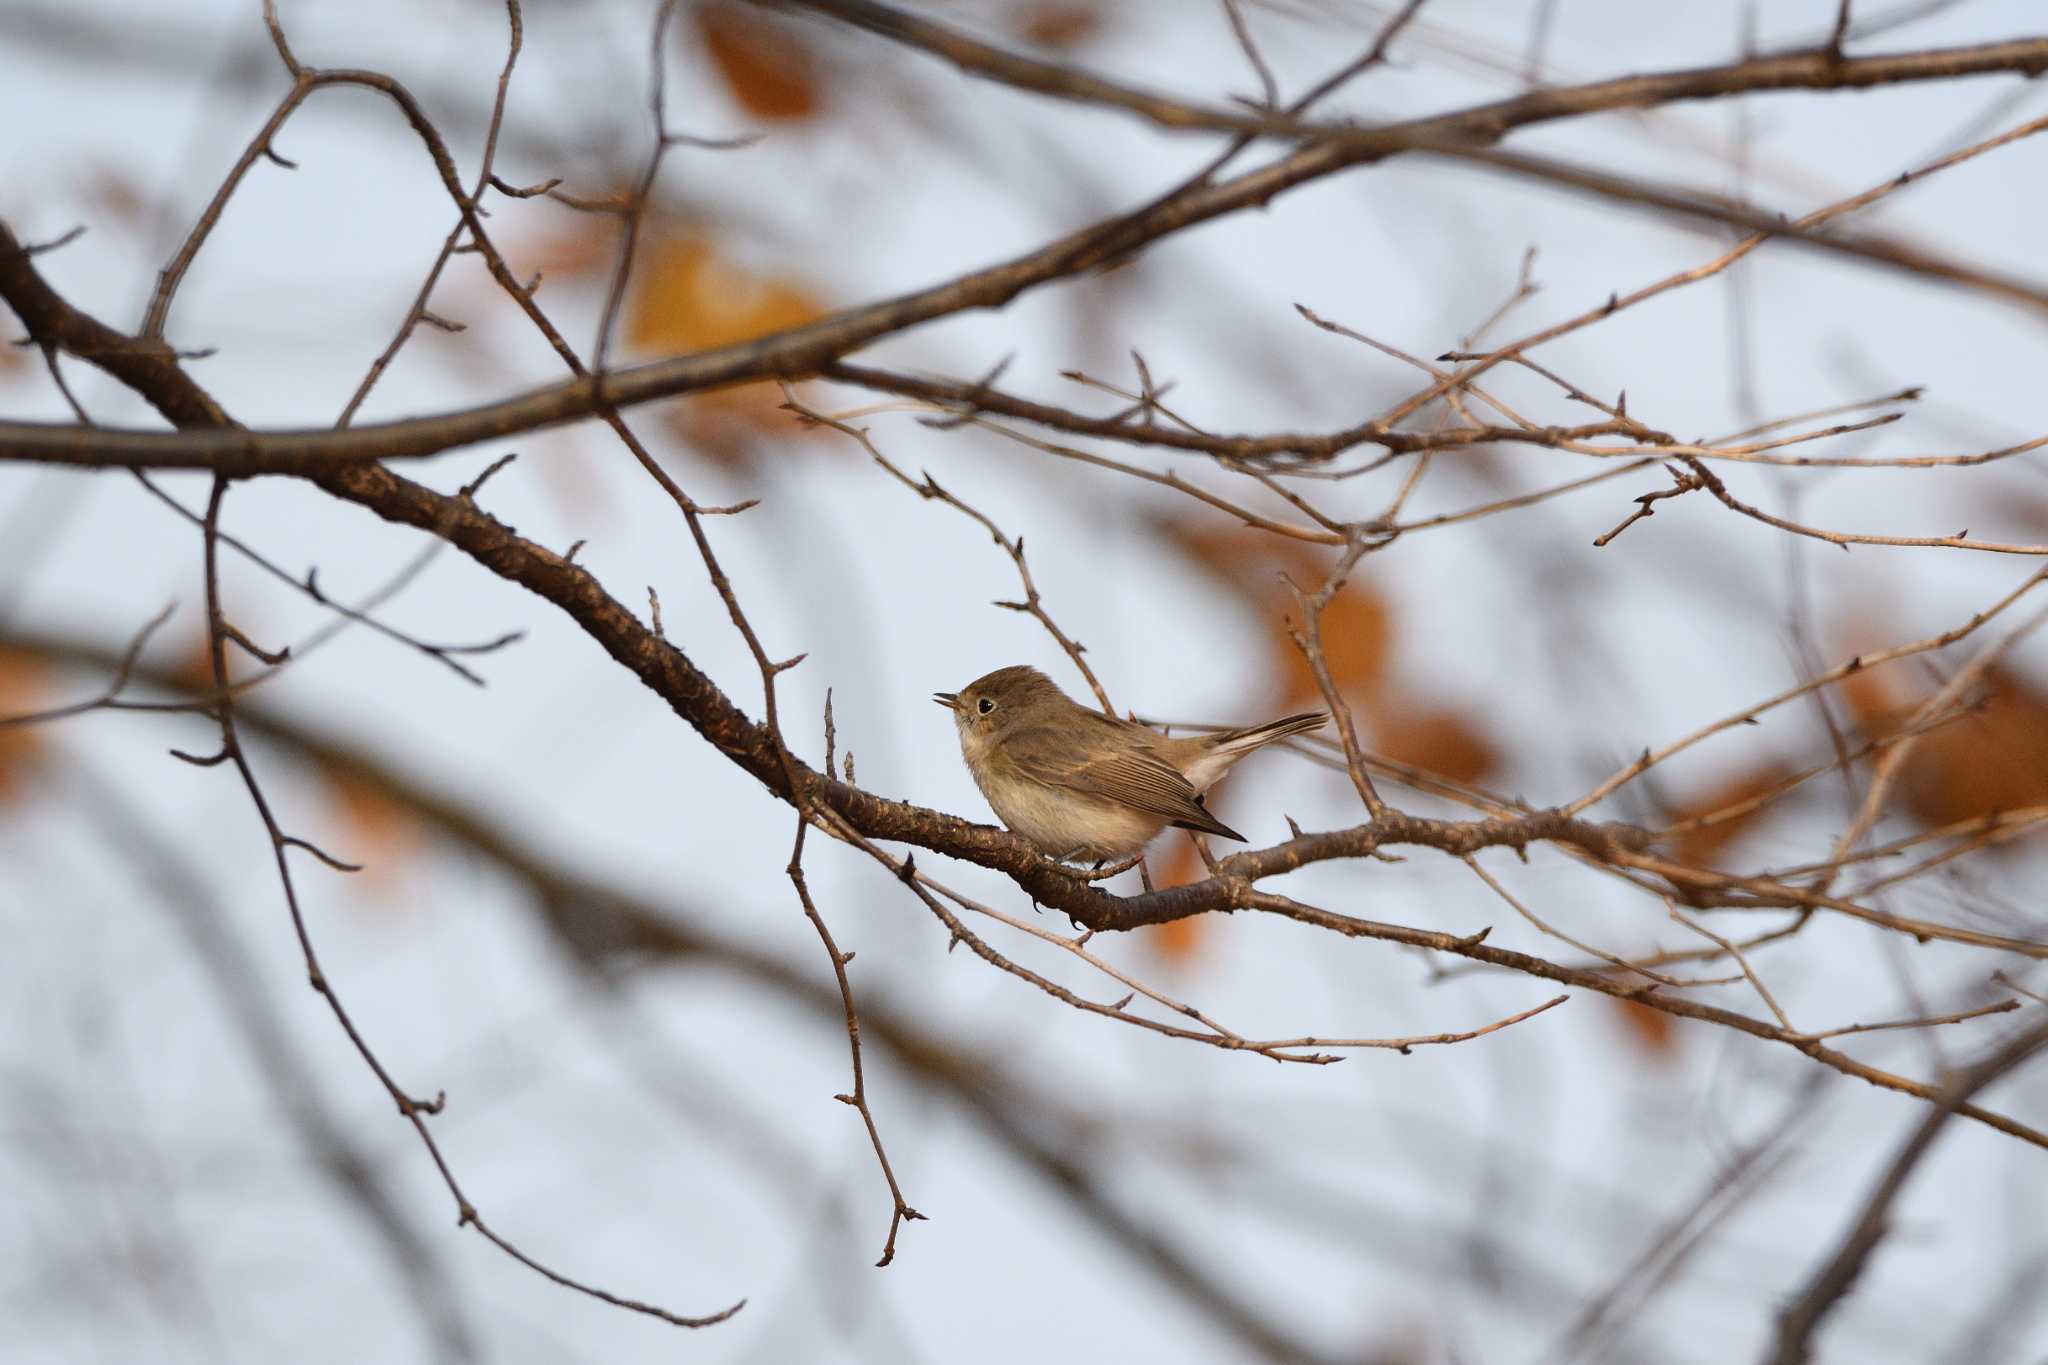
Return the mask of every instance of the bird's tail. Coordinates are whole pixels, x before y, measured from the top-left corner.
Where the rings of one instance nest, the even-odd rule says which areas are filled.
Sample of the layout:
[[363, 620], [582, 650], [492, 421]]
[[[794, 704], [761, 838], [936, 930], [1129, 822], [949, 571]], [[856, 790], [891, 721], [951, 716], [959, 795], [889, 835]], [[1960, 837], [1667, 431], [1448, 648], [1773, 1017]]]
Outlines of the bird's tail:
[[1302, 713], [1267, 723], [1205, 737], [1179, 765], [1197, 791], [1205, 791], [1239, 760], [1258, 748], [1276, 741], [1320, 728], [1329, 719], [1325, 713]]
[[1294, 714], [1278, 720], [1225, 733], [1216, 737], [1214, 747], [1220, 752], [1240, 756], [1266, 744], [1319, 729], [1329, 720], [1327, 712]]

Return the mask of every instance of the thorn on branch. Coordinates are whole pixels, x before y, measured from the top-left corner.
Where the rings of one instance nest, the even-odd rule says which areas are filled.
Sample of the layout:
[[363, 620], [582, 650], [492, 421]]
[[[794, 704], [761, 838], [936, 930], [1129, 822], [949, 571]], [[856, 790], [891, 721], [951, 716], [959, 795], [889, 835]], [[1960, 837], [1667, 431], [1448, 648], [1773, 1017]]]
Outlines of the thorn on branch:
[[460, 333], [467, 330], [467, 324], [443, 317], [429, 310], [422, 308], [419, 312], [420, 321], [436, 329], [450, 333]]
[[279, 835], [279, 841], [282, 846], [298, 848], [310, 853], [322, 862], [335, 870], [347, 873], [355, 873], [363, 870], [363, 865], [347, 862], [328, 853], [310, 841], [300, 837], [291, 835]]
[[1006, 355], [969, 388], [966, 394], [957, 401], [958, 412], [943, 418], [919, 418], [920, 424], [936, 430], [949, 431], [963, 426], [972, 421], [983, 409], [982, 400], [1016, 357], [1013, 352]]
[[562, 177], [553, 177], [531, 186], [521, 187], [513, 186], [494, 173], [489, 178], [489, 184], [502, 194], [515, 199], [526, 199], [546, 194], [563, 183]]
[[221, 634], [267, 666], [276, 667], [283, 665], [291, 657], [289, 644], [276, 651], [268, 651], [257, 645], [243, 632], [229, 622], [221, 621], [217, 627]]
[[81, 224], [71, 228], [56, 238], [44, 243], [23, 244], [19, 253], [25, 257], [32, 257], [59, 249], [79, 239], [87, 230], [86, 225]]
[[490, 464], [474, 479], [460, 488], [457, 495], [459, 499], [473, 502], [475, 494], [493, 477], [501, 470], [518, 458], [518, 452], [510, 452]]
[[574, 564], [576, 558], [581, 549], [587, 544], [587, 540], [578, 538], [569, 548], [563, 557], [564, 564]]
[[232, 751], [225, 747], [219, 752], [209, 756], [200, 756], [175, 748], [168, 750], [171, 756], [194, 766], [204, 768], [217, 766], [230, 758]]
[[262, 149], [262, 155], [274, 164], [284, 169], [294, 171], [299, 169], [299, 163], [278, 153], [270, 143], [266, 142]]
[[661, 129], [657, 135], [658, 144], [664, 148], [681, 145], [703, 150], [726, 151], [745, 150], [759, 143], [764, 138], [762, 134], [752, 133], [723, 138], [717, 138], [666, 129]]

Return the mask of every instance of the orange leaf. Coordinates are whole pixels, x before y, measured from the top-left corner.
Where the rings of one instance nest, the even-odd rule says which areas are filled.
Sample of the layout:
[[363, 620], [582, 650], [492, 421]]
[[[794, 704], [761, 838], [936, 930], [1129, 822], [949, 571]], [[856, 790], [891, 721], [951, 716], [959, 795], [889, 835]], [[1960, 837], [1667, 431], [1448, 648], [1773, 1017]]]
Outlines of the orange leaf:
[[[1155, 887], [1160, 889], [1191, 884], [1208, 876], [1191, 839], [1175, 834], [1161, 855], [1154, 855], [1146, 863]], [[1205, 917], [1195, 916], [1151, 926], [1147, 936], [1150, 949], [1168, 965], [1183, 965], [1194, 957], [1206, 932]]]
[[[637, 273], [627, 332], [628, 344], [645, 351], [686, 352], [735, 343], [801, 325], [822, 316], [825, 308], [808, 290], [787, 280], [758, 274], [728, 260], [702, 235], [671, 235], [650, 242]], [[753, 383], [696, 395], [670, 408], [665, 418], [680, 437], [718, 459], [733, 463], [744, 455], [752, 438], [766, 429], [793, 435], [807, 430], [783, 409], [780, 387], [770, 383]]]
[[757, 9], [727, 0], [712, 0], [695, 8], [696, 23], [707, 53], [739, 106], [757, 118], [787, 120], [809, 118], [817, 113], [822, 103], [820, 68], [814, 54], [787, 23], [761, 14]]
[[400, 863], [418, 851], [423, 837], [411, 811], [346, 767], [323, 768], [323, 774], [343, 835], [340, 847], [328, 849], [329, 853], [364, 866], [361, 876], [376, 884], [388, 885]]
[[782, 439], [813, 438], [819, 429], [805, 426], [782, 407], [783, 398], [779, 387], [766, 383], [754, 383], [695, 395], [669, 406], [661, 418], [680, 440], [721, 465], [744, 465], [753, 453], [756, 439], [771, 431]]
[[1493, 771], [1499, 760], [1498, 750], [1473, 720], [1451, 709], [1421, 707], [1406, 701], [1392, 701], [1372, 708], [1374, 746], [1381, 755], [1457, 782], [1474, 783]]
[[[199, 693], [211, 691], [214, 685], [209, 644], [203, 626], [188, 641], [167, 669], [169, 680], [178, 687], [190, 692]], [[230, 680], [235, 679], [234, 662], [237, 650], [231, 645], [226, 652]]]
[[[1669, 842], [1670, 851], [1679, 862], [1696, 867], [1713, 867], [1719, 855], [1741, 835], [1756, 825], [1775, 809], [1769, 802], [1732, 812], [1726, 817], [1679, 831]], [[1670, 824], [1679, 824], [1722, 812], [1764, 795], [1792, 776], [1792, 770], [1780, 763], [1768, 760], [1694, 798], [1672, 813]]]
[[1836, 687], [1865, 736], [1880, 739], [1894, 732], [1910, 712], [1910, 705], [1901, 695], [1892, 679], [1895, 675], [1871, 669], [1859, 669], [1843, 678]]
[[1206, 931], [1204, 916], [1192, 916], [1151, 926], [1148, 937], [1151, 950], [1164, 962], [1173, 966], [1183, 965], [1191, 961], [1197, 954]]
[[1310, 589], [1322, 579], [1327, 568], [1312, 547], [1251, 528], [1217, 523], [1206, 516], [1198, 521], [1162, 520], [1158, 528], [1184, 552], [1256, 603], [1289, 596], [1278, 575], [1284, 574]]
[[[1349, 696], [1365, 695], [1381, 681], [1388, 661], [1392, 634], [1392, 615], [1385, 600], [1356, 576], [1334, 596], [1319, 616], [1319, 633], [1323, 657], [1331, 679], [1339, 693]], [[1322, 695], [1310, 663], [1291, 635], [1288, 620], [1295, 615], [1290, 594], [1284, 603], [1276, 601], [1269, 617], [1271, 624], [1270, 640], [1284, 684], [1284, 707], [1316, 702]]]
[[[49, 704], [48, 667], [44, 660], [28, 653], [0, 648], [0, 718], [41, 710]], [[30, 772], [46, 745], [38, 726], [30, 725], [0, 727], [0, 806], [25, 793]]]
[[638, 260], [627, 330], [628, 344], [647, 351], [687, 352], [744, 341], [814, 321], [825, 313], [822, 305], [808, 290], [787, 280], [752, 272], [724, 257], [707, 239], [696, 234], [664, 236], [649, 243]]
[[578, 213], [573, 220], [551, 231], [523, 239], [516, 252], [508, 252], [522, 278], [535, 270], [548, 280], [601, 275], [614, 267], [620, 247], [619, 220], [608, 214]]
[[133, 225], [140, 223], [148, 211], [149, 199], [139, 184], [124, 171], [110, 164], [101, 164], [87, 177], [86, 194], [99, 212], [124, 224]]
[[1616, 1013], [1624, 1034], [1649, 1057], [1658, 1061], [1668, 1061], [1676, 1051], [1677, 1039], [1673, 1016], [1633, 1001], [1610, 998], [1617, 1008]]
[[[1181, 550], [1247, 598], [1267, 626], [1267, 645], [1284, 707], [1314, 703], [1321, 695], [1312, 670], [1290, 633], [1299, 616], [1288, 581], [1312, 592], [1328, 574], [1332, 553], [1250, 528], [1167, 522], [1160, 528]], [[1354, 575], [1324, 609], [1319, 625], [1324, 657], [1334, 685], [1346, 695], [1366, 696], [1382, 682], [1391, 655], [1392, 613], [1387, 601], [1360, 576]]]
[[1901, 766], [1900, 785], [1906, 804], [1921, 820], [1935, 826], [2048, 803], [2048, 699], [2010, 672], [1994, 664], [1968, 695], [1984, 699], [1977, 710], [1922, 735]]
[[1015, 29], [1020, 37], [1033, 44], [1048, 48], [1067, 49], [1076, 47], [1097, 35], [1102, 27], [1102, 13], [1096, 5], [1075, 0], [1039, 0], [1039, 3], [1028, 5], [1015, 21]]

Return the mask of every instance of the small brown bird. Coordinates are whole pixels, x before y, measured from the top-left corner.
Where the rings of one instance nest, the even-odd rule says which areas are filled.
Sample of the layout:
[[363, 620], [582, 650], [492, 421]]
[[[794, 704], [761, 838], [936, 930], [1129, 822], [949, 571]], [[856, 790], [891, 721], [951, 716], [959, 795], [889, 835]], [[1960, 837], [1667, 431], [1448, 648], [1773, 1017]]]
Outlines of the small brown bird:
[[1183, 738], [1165, 737], [1145, 726], [1097, 712], [1071, 701], [1044, 673], [1024, 665], [992, 671], [957, 693], [935, 693], [933, 699], [953, 711], [966, 764], [986, 799], [1007, 827], [1055, 858], [1113, 860], [1140, 852], [1167, 824], [1243, 841], [1245, 837], [1216, 819], [1204, 805], [1203, 793], [1244, 756], [1265, 744], [1320, 728], [1328, 719], [1325, 713], [1306, 713], [1243, 729]]

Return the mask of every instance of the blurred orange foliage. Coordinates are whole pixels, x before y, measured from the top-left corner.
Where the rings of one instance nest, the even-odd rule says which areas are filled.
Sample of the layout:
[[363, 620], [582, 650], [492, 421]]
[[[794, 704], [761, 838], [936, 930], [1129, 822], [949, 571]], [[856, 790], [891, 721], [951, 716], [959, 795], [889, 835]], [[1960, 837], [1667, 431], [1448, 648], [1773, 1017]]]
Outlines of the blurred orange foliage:
[[1674, 1017], [1669, 1014], [1632, 1001], [1608, 997], [1614, 1006], [1623, 1034], [1649, 1058], [1661, 1062], [1670, 1061], [1675, 1054], [1677, 1041]]
[[[683, 353], [744, 341], [814, 321], [826, 312], [823, 303], [805, 287], [783, 278], [755, 273], [733, 261], [700, 233], [659, 234], [646, 244], [636, 269], [625, 338], [636, 349], [667, 354]], [[705, 393], [671, 406], [665, 417], [680, 437], [720, 460], [735, 462], [743, 456], [750, 438], [767, 429], [791, 437], [808, 431], [782, 409], [781, 389], [772, 383], [751, 383]]]
[[339, 847], [327, 847], [327, 851], [346, 861], [361, 864], [364, 870], [356, 876], [375, 889], [388, 889], [404, 861], [417, 853], [423, 842], [423, 833], [412, 812], [351, 770], [343, 767], [323, 767], [320, 773], [344, 836]]
[[823, 105], [823, 81], [816, 55], [788, 22], [765, 14], [757, 7], [728, 0], [709, 0], [693, 8], [697, 31], [713, 64], [739, 106], [754, 117], [771, 120], [799, 120], [815, 116]]
[[1377, 753], [1459, 783], [1476, 783], [1494, 770], [1499, 760], [1498, 749], [1470, 717], [1449, 708], [1423, 706], [1400, 696], [1368, 696], [1364, 704]]
[[665, 353], [688, 352], [742, 341], [816, 320], [825, 313], [822, 305], [809, 291], [784, 279], [756, 274], [727, 258], [702, 234], [660, 234], [646, 242], [637, 262], [626, 339], [635, 348]]
[[[1160, 889], [1191, 884], [1205, 877], [1207, 873], [1198, 856], [1193, 840], [1180, 831], [1171, 831], [1167, 840], [1156, 847], [1146, 862], [1154, 888]], [[1208, 916], [1197, 916], [1151, 926], [1146, 932], [1148, 947], [1167, 965], [1179, 967], [1193, 960], [1206, 934]]]
[[[2048, 803], [2048, 701], [2039, 689], [2004, 666], [1993, 663], [1965, 694], [1973, 709], [1920, 735], [1901, 766], [1896, 790], [1908, 810], [1923, 823], [1934, 827]], [[1905, 698], [1892, 676], [1880, 676], [1874, 670], [1851, 675], [1841, 688], [1863, 732], [1876, 739], [1896, 734], [1920, 703]]]
[[[0, 718], [36, 711], [49, 706], [49, 666], [40, 658], [20, 651], [0, 649]], [[32, 725], [0, 726], [0, 806], [14, 801], [26, 791], [30, 772], [43, 751], [46, 743], [38, 727]]]
[[[1332, 684], [1350, 705], [1364, 745], [1377, 754], [1458, 782], [1477, 782], [1496, 769], [1501, 755], [1478, 719], [1449, 706], [1428, 704], [1406, 694], [1392, 681], [1395, 638], [1393, 607], [1363, 574], [1354, 574], [1331, 600], [1321, 616], [1322, 651]], [[1273, 708], [1288, 710], [1322, 707], [1325, 703], [1311, 666], [1292, 636], [1302, 617], [1289, 582], [1312, 594], [1328, 576], [1333, 550], [1281, 538], [1252, 527], [1220, 525], [1207, 518], [1197, 521], [1167, 519], [1158, 524], [1165, 539], [1245, 601], [1261, 624], [1259, 643], [1268, 661]], [[1206, 875], [1188, 840], [1178, 840], [1153, 864], [1156, 885], [1184, 885]], [[1156, 929], [1155, 947], [1170, 960], [1185, 959], [1200, 943], [1199, 920]]]
[[[1718, 857], [1742, 835], [1776, 812], [1776, 804], [1764, 802], [1710, 823], [1692, 826], [1673, 835], [1666, 846], [1676, 860], [1691, 867], [1715, 866]], [[1789, 766], [1770, 760], [1753, 766], [1690, 801], [1671, 814], [1669, 823], [1676, 825], [1708, 816], [1759, 798], [1794, 775]]]
[[1073, 49], [1095, 37], [1102, 29], [1103, 15], [1099, 5], [1078, 0], [1038, 0], [1025, 6], [1013, 20], [1013, 26], [1019, 37], [1032, 44], [1053, 49]]

